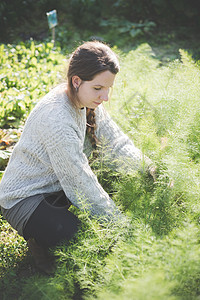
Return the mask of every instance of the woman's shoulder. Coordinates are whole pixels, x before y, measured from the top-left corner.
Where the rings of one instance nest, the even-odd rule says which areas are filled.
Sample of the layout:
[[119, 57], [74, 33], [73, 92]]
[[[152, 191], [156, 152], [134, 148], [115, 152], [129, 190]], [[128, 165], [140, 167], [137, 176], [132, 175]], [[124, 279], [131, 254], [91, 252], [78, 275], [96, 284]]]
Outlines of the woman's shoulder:
[[66, 88], [64, 84], [61, 84], [53, 88], [39, 101], [37, 105], [38, 107], [47, 105], [50, 106], [54, 106], [58, 105], [59, 108], [62, 104], [65, 105], [70, 104], [66, 92]]
[[65, 114], [69, 111], [69, 115], [73, 110], [72, 105], [69, 100], [66, 93], [66, 89], [64, 85], [63, 84], [55, 87], [51, 90], [44, 96], [40, 99], [32, 111], [30, 115], [42, 115], [49, 116], [53, 115], [55, 116], [60, 114], [61, 117], [63, 111]]
[[29, 115], [26, 121], [25, 127], [33, 127], [31, 126], [38, 127], [47, 127], [51, 128], [53, 126], [59, 126], [59, 124], [63, 124], [67, 123], [68, 125], [74, 122], [75, 118], [75, 112], [69, 99], [68, 99], [64, 85], [59, 85], [50, 91], [38, 102]]

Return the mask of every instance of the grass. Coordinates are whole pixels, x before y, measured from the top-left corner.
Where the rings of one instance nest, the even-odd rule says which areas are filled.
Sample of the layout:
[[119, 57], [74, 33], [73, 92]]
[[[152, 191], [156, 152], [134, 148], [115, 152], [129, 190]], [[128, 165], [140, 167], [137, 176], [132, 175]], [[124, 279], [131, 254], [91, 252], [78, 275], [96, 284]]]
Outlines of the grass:
[[[143, 43], [135, 49], [125, 52], [115, 47], [121, 61], [121, 70], [116, 80], [111, 102], [106, 107], [112, 117], [142, 151], [154, 161], [157, 166], [157, 179], [155, 183], [146, 173], [134, 172], [126, 174], [120, 170], [114, 172], [108, 169], [100, 158], [93, 162], [92, 166], [103, 186], [121, 208], [125, 217], [113, 224], [99, 223], [94, 219], [89, 218], [86, 211], [81, 212], [72, 207], [73, 212], [81, 219], [82, 226], [74, 240], [53, 249], [57, 260], [57, 270], [54, 277], [46, 277], [35, 271], [25, 242], [1, 217], [1, 233], [0, 237], [1, 259], [0, 272], [1, 276], [0, 291], [2, 299], [94, 299], [179, 300], [197, 300], [200, 296], [200, 250], [199, 246], [200, 228], [200, 218], [199, 151], [200, 147], [199, 136], [199, 124], [200, 73], [199, 64], [184, 49], [175, 53], [176, 59], [164, 60], [155, 54], [149, 44]], [[27, 64], [27, 70], [34, 72], [38, 84], [45, 80], [43, 93], [47, 92], [55, 77], [54, 60], [47, 61], [48, 54], [44, 45], [32, 70]], [[24, 94], [29, 92], [34, 105], [39, 95], [29, 82]], [[54, 58], [57, 57], [56, 71], [62, 66], [64, 58], [54, 50]], [[5, 47], [2, 56], [9, 52], [10, 58], [17, 57], [17, 51], [11, 51], [12, 47]], [[21, 120], [27, 116], [30, 107], [25, 105], [24, 111], [18, 111]], [[12, 86], [7, 86], [2, 101], [8, 101]], [[48, 81], [39, 73], [43, 65], [47, 66]], [[26, 53], [30, 53], [30, 46], [26, 46], [23, 53], [26, 61]], [[0, 72], [6, 74], [6, 62]], [[20, 72], [20, 64], [16, 64], [16, 71]], [[35, 52], [39, 46], [32, 44]], [[20, 83], [15, 81], [20, 92]], [[8, 82], [13, 81], [12, 73]], [[4, 118], [5, 124], [11, 120]], [[19, 116], [14, 115], [17, 122]]]

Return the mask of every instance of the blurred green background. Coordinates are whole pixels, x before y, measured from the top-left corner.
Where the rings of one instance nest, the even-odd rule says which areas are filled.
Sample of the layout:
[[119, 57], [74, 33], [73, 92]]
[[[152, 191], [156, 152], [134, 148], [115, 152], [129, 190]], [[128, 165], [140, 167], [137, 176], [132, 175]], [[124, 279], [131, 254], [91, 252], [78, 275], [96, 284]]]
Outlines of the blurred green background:
[[[172, 42], [179, 39], [188, 41], [188, 47], [195, 42], [199, 38], [200, 21], [199, 14], [200, 12], [198, 0], [130, 0], [62, 0], [40, 0], [36, 1], [32, 0], [1, 0], [0, 5], [0, 42], [5, 43], [10, 43], [27, 40], [31, 38], [38, 40], [45, 41], [51, 38], [51, 34], [47, 22], [46, 12], [56, 9], [58, 16], [58, 25], [56, 28], [56, 41], [63, 47], [69, 46], [74, 41], [89, 39], [94, 36], [121, 47], [128, 46], [132, 47], [135, 43], [144, 39], [154, 38], [157, 43], [164, 43], [169, 40]], [[193, 55], [198, 56], [197, 50]], [[192, 47], [196, 50], [196, 44]]]

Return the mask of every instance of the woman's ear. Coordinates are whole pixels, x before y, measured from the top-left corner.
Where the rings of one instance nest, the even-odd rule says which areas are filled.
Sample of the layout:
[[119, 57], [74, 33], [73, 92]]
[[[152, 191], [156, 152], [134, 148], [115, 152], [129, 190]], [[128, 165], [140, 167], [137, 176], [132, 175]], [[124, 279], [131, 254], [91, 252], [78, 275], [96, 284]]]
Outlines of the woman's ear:
[[72, 77], [72, 83], [74, 88], [77, 89], [78, 89], [81, 84], [82, 81], [79, 76], [75, 75]]

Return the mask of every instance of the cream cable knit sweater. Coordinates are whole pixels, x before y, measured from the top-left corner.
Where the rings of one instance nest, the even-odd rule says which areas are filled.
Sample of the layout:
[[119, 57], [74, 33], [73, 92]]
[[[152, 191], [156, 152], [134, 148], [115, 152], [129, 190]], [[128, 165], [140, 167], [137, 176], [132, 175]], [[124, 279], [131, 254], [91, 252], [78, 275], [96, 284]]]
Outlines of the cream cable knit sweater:
[[[114, 203], [98, 182], [97, 178], [90, 168], [87, 158], [83, 151], [85, 138], [86, 126], [86, 109], [78, 110], [73, 107], [68, 98], [64, 89], [64, 85], [60, 85], [48, 93], [35, 107], [30, 114], [25, 125], [24, 130], [18, 143], [16, 144], [0, 185], [0, 205], [4, 208], [9, 209], [21, 200], [30, 196], [42, 193], [50, 193], [63, 189], [66, 195], [75, 207], [83, 208], [83, 202], [85, 201], [91, 214], [100, 215], [109, 215], [117, 210]], [[140, 150], [136, 148], [127, 136], [120, 131], [118, 127], [111, 119], [105, 111], [101, 104], [96, 110], [96, 117], [97, 129], [96, 134], [100, 141], [103, 139], [107, 141], [107, 147], [112, 159], [121, 157], [131, 159], [131, 168], [136, 169], [140, 168], [143, 160]], [[151, 161], [145, 158], [148, 165]]]

